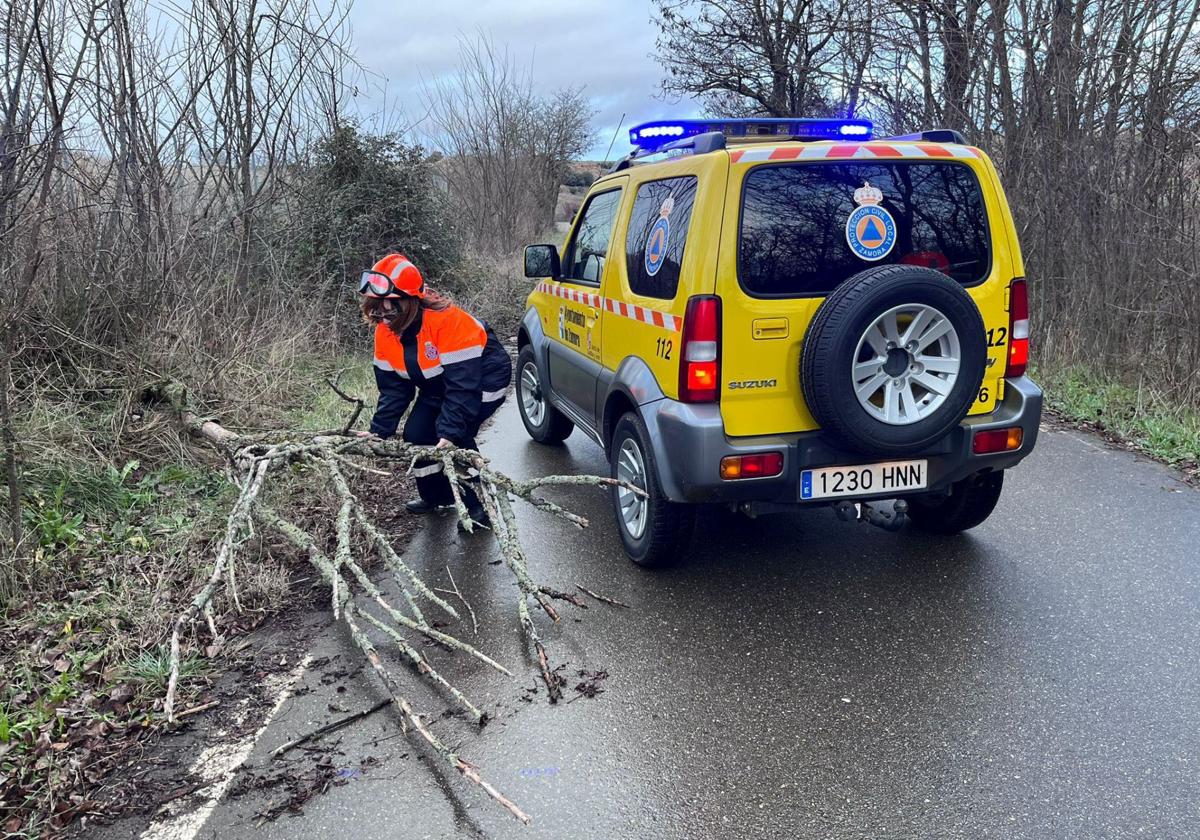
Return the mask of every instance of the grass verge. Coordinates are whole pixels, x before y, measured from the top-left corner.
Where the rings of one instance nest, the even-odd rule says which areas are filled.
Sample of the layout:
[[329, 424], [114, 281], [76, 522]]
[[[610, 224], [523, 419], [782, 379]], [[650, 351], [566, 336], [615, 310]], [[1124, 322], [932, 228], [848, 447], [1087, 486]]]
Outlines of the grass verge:
[[[80, 816], [102, 812], [94, 792], [148, 734], [163, 730], [162, 700], [170, 664], [164, 644], [173, 621], [210, 573], [214, 547], [236, 493], [224, 477], [219, 460], [182, 440], [172, 421], [137, 404], [136, 397], [81, 403], [35, 395], [23, 415], [29, 426], [20, 431], [30, 457], [25, 466], [23, 522], [29, 548], [20, 573], [0, 588], [0, 837], [54, 837]], [[375, 396], [369, 358], [296, 357], [275, 374], [288, 383], [284, 405], [241, 401], [254, 411], [231, 410], [222, 420], [232, 429], [281, 428], [340, 429], [352, 410], [325, 383], [341, 374], [341, 388], [367, 401], [356, 428], [366, 428]], [[216, 605], [218, 631], [226, 639], [252, 629], [288, 601], [289, 557], [255, 536], [239, 549], [238, 589], [243, 613], [233, 613], [222, 592]], [[200, 626], [183, 661], [177, 710], [193, 705], [221, 668], [220, 652]], [[294, 474], [280, 494], [300, 493], [306, 477]], [[101, 441], [103, 429], [121, 429], [121, 434]]]
[[1193, 479], [1200, 478], [1200, 412], [1176, 405], [1150, 390], [1133, 388], [1078, 366], [1056, 368], [1042, 365], [1033, 375], [1046, 390], [1046, 406], [1066, 421], [1082, 424], [1117, 442], [1181, 469]]

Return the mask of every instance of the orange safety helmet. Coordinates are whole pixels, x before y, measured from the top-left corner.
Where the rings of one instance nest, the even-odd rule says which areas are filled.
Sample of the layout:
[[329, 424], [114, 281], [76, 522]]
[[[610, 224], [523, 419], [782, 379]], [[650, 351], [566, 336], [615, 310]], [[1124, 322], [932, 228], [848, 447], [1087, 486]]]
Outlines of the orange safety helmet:
[[401, 298], [406, 297], [425, 298], [425, 285], [423, 277], [415, 265], [402, 254], [392, 253], [378, 260], [370, 270], [364, 272], [360, 281], [359, 293], [374, 298]]

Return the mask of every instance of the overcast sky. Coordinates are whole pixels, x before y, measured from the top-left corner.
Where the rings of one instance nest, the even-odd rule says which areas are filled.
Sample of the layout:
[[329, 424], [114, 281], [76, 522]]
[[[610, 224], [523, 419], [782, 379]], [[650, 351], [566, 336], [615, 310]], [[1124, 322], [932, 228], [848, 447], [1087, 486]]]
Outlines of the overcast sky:
[[364, 114], [380, 111], [389, 102], [389, 122], [395, 126], [399, 107], [407, 124], [417, 121], [423, 113], [422, 82], [453, 72], [457, 59], [459, 38], [482, 31], [524, 64], [530, 62], [540, 89], [547, 92], [562, 86], [582, 86], [597, 113], [594, 119], [594, 144], [587, 157], [602, 158], [623, 113], [627, 114], [610, 156], [628, 152], [628, 126], [645, 120], [698, 113], [693, 102], [663, 100], [660, 92], [661, 70], [653, 56], [656, 30], [648, 0], [423, 0], [354, 0], [350, 20], [358, 60], [373, 75], [358, 105]]

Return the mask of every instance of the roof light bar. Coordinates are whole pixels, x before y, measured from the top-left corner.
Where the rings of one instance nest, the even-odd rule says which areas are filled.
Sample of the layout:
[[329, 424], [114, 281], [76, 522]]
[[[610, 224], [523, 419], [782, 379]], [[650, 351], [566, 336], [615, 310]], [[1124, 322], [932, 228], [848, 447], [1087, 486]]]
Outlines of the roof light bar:
[[667, 143], [710, 132], [720, 132], [730, 138], [744, 138], [777, 136], [811, 140], [865, 140], [871, 137], [874, 125], [868, 120], [860, 119], [812, 118], [745, 118], [745, 119], [711, 120], [690, 119], [648, 122], [630, 128], [630, 143], [641, 150], [652, 151]]

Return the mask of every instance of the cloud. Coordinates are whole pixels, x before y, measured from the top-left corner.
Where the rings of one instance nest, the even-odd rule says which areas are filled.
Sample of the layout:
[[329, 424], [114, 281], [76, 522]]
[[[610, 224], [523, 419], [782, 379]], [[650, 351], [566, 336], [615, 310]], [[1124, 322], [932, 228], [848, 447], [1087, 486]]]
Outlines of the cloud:
[[363, 116], [399, 108], [408, 124], [420, 119], [424, 110], [423, 85], [452, 73], [457, 63], [460, 39], [482, 33], [524, 65], [532, 67], [536, 87], [544, 93], [563, 87], [582, 87], [596, 113], [594, 120], [595, 141], [587, 157], [602, 157], [624, 113], [624, 125], [613, 145], [613, 156], [629, 151], [627, 127], [643, 120], [697, 114], [697, 106], [689, 101], [673, 102], [660, 97], [661, 69], [654, 57], [656, 28], [651, 19], [651, 7], [645, 0], [610, 0], [604, 4], [582, 0], [439, 0], [392, 2], [385, 0], [356, 0], [349, 17], [357, 58], [371, 76], [357, 103]]

